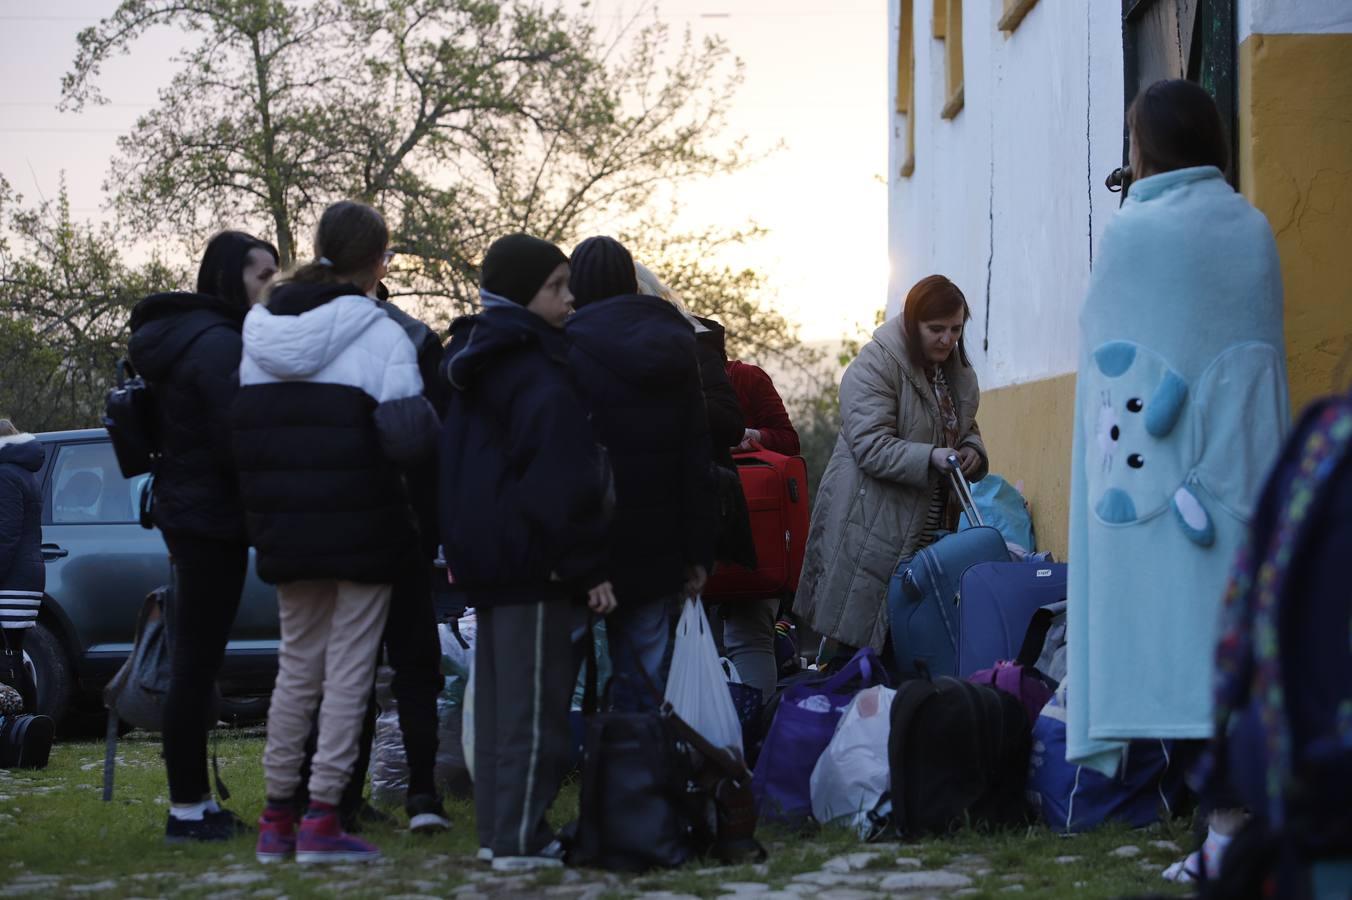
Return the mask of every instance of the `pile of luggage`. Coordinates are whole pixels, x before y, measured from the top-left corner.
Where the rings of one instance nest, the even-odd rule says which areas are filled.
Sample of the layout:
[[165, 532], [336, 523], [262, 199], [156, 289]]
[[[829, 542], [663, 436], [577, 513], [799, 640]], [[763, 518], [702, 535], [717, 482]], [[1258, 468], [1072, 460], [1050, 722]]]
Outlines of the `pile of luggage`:
[[[1034, 541], [1025, 510], [1012, 508], [1006, 483], [992, 475], [980, 504], [959, 472], [954, 471], [954, 490], [964, 505], [967, 528], [940, 540], [899, 565], [889, 588], [890, 659], [866, 647], [835, 673], [808, 671], [785, 681], [762, 715], [764, 738], [754, 744], [754, 792], [762, 817], [792, 824], [808, 820], [847, 824], [868, 840], [886, 835], [916, 838], [966, 827], [1007, 827], [1040, 819], [1058, 832], [1082, 831], [1112, 820], [1139, 827], [1172, 815], [1184, 793], [1181, 766], [1174, 766], [1171, 742], [1140, 742], [1116, 779], [1065, 762], [1066, 566], [1029, 552]], [[1000, 510], [999, 528], [984, 523], [983, 511]]]
[[1111, 821], [1140, 827], [1172, 816], [1185, 794], [1181, 766], [1174, 765], [1171, 741], [1142, 741], [1133, 746], [1125, 768], [1113, 779], [1065, 762], [1064, 630], [1066, 573], [1063, 565], [1004, 562], [973, 565], [960, 581], [957, 660], [950, 668], [926, 669], [895, 681], [877, 653], [865, 647], [833, 675], [807, 671], [784, 684], [765, 712], [769, 724], [755, 763], [753, 789], [763, 818], [794, 824], [809, 820], [847, 825], [869, 840], [891, 837], [919, 838], [967, 827], [1009, 827], [1039, 819], [1058, 832], [1085, 831]]

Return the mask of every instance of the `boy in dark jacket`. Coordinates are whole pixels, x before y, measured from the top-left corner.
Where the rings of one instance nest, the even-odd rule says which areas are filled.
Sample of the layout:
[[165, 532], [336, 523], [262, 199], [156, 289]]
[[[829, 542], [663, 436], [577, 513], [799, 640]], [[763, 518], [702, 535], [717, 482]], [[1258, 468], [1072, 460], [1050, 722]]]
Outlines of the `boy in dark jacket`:
[[518, 233], [495, 241], [483, 260], [481, 282], [482, 313], [454, 322], [446, 367], [452, 394], [441, 441], [441, 530], [448, 566], [457, 586], [466, 591], [479, 616], [474, 680], [476, 820], [482, 856], [502, 872], [561, 865], [562, 853], [545, 816], [563, 780], [571, 739], [567, 716], [574, 684], [572, 641], [576, 598], [587, 593], [592, 610], [605, 615], [616, 605], [606, 573], [608, 525], [605, 514], [606, 474], [583, 407], [569, 377], [565, 339], [560, 329], [571, 308], [567, 259], [554, 244]]
[[573, 251], [571, 286], [578, 311], [565, 326], [572, 346], [568, 357], [600, 442], [608, 448], [615, 478], [616, 518], [610, 568], [620, 609], [609, 623], [613, 670], [611, 697], [615, 710], [638, 711], [658, 706], [646, 682], [663, 689], [675, 614], [683, 598], [700, 593], [714, 558], [717, 511], [708, 422], [692, 328], [674, 305], [656, 297], [639, 295], [634, 263], [627, 249], [609, 237], [588, 238]]

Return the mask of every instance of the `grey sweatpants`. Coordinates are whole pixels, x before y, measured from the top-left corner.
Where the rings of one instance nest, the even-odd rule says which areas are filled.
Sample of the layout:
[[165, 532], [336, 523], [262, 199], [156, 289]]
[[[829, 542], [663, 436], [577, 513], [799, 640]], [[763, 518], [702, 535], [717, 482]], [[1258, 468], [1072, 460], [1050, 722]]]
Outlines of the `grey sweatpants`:
[[562, 783], [571, 752], [571, 734], [568, 717], [576, 674], [571, 636], [576, 613], [563, 591], [543, 586], [540, 601], [494, 606], [490, 595], [475, 599], [485, 601], [479, 605], [474, 681], [476, 825], [480, 846], [490, 848], [496, 857], [527, 856], [538, 852], [555, 838], [545, 816]]

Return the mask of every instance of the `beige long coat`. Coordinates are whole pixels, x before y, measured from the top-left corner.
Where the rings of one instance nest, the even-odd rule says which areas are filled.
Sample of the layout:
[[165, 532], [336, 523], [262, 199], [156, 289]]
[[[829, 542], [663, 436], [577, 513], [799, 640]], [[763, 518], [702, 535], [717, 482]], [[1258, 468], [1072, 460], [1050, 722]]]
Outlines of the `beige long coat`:
[[[942, 478], [930, 465], [931, 451], [945, 442], [937, 400], [924, 372], [913, 370], [899, 318], [883, 324], [845, 372], [840, 391], [842, 430], [815, 498], [804, 565], [794, 608], [817, 632], [848, 645], [881, 649], [889, 627], [885, 599], [888, 583], [900, 560], [913, 555], [922, 536], [930, 501]], [[971, 446], [983, 457], [976, 479], [988, 471], [987, 455], [976, 421], [980, 390], [974, 370], [961, 364], [957, 353], [943, 366], [959, 418], [959, 446]]]

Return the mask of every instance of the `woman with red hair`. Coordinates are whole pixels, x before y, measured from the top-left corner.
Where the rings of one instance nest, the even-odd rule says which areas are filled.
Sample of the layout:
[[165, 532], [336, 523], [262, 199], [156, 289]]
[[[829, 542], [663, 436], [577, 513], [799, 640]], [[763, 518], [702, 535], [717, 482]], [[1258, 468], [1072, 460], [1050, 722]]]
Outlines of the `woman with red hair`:
[[948, 458], [955, 454], [966, 477], [977, 481], [988, 472], [988, 457], [976, 421], [980, 388], [964, 346], [963, 333], [971, 312], [960, 289], [943, 275], [932, 275], [919, 281], [908, 294], [902, 317], [884, 323], [844, 373], [840, 394], [842, 426], [837, 444], [817, 492], [795, 610], [814, 630], [848, 648], [869, 646], [881, 652], [888, 634], [886, 586], [900, 560], [911, 556], [956, 525], [957, 511], [947, 488]]

